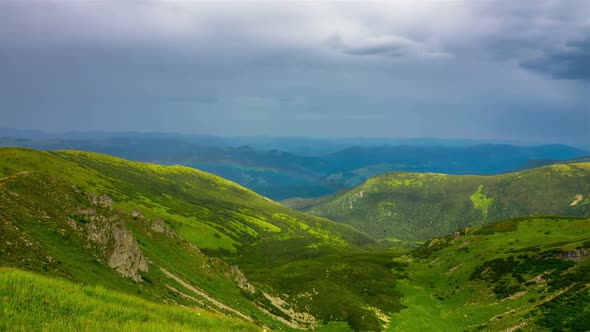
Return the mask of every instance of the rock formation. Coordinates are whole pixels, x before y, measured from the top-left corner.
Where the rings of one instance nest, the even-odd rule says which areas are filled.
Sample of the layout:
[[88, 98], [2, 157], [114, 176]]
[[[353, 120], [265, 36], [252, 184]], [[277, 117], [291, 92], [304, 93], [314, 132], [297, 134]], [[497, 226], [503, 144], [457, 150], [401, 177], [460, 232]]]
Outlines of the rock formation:
[[165, 224], [164, 220], [160, 219], [156, 219], [152, 221], [151, 220], [151, 224], [150, 228], [154, 231], [158, 233], [163, 233], [171, 237], [178, 237], [178, 236], [174, 231], [172, 228]]

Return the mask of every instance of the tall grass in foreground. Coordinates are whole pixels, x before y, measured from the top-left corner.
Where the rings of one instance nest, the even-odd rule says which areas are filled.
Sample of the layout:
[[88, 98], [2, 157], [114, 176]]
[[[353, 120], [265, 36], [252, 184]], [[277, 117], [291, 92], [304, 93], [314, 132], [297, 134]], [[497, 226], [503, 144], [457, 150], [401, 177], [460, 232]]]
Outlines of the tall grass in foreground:
[[111, 291], [101, 287], [74, 284], [65, 280], [54, 279], [19, 270], [0, 268], [0, 331], [167, 331], [260, 331], [261, 328], [249, 323], [204, 311], [163, 304], [154, 303], [133, 296]]

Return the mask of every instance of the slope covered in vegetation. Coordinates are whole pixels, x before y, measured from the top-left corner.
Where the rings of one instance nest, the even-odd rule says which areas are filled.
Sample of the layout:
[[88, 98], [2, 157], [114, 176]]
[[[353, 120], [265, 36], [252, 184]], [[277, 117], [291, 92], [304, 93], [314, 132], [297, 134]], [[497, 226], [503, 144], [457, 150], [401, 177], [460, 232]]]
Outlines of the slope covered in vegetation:
[[397, 172], [374, 177], [357, 187], [333, 197], [319, 199], [316, 204], [312, 201], [292, 201], [294, 205], [307, 212], [351, 225], [379, 239], [400, 239], [408, 241], [424, 241], [435, 236], [441, 236], [463, 227], [484, 225], [494, 221], [513, 217], [540, 214], [583, 216], [590, 216], [590, 163], [559, 164], [513, 173], [491, 176], [458, 176], [429, 173], [411, 173]]
[[393, 253], [376, 254], [364, 249], [375, 244], [371, 238], [345, 225], [293, 211], [222, 178], [186, 167], [144, 164], [97, 154], [73, 151], [44, 152], [22, 149], [7, 148], [0, 152], [0, 264], [129, 293], [151, 300], [169, 302], [221, 312], [231, 316], [275, 329], [310, 328], [331, 321], [342, 321], [354, 328], [379, 329], [384, 323], [383, 314], [400, 309], [399, 295], [394, 289], [396, 274], [391, 270]]
[[547, 216], [509, 219], [478, 228], [464, 229], [446, 237], [432, 239], [416, 250], [399, 259], [408, 265], [404, 268], [408, 278], [398, 285], [403, 295], [403, 303], [407, 308], [392, 316], [388, 330], [396, 331], [590, 331], [590, 218], [568, 218]]
[[0, 331], [72, 331], [76, 330], [91, 331], [113, 331], [117, 330], [150, 331], [210, 330], [223, 331], [259, 331], [261, 327], [243, 321], [203, 310], [190, 309], [168, 304], [157, 304], [138, 297], [110, 290], [100, 286], [78, 285], [63, 279], [51, 278], [20, 270], [0, 268], [0, 311], [2, 315], [0, 322]]

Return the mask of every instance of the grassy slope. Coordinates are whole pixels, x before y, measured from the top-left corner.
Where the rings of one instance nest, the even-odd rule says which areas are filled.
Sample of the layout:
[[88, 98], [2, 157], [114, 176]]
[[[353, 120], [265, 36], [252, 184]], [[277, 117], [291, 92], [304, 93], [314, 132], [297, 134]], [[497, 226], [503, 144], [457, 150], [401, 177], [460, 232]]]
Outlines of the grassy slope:
[[[246, 314], [259, 324], [279, 328], [283, 326], [269, 317], [253, 302], [242, 296], [242, 292], [228, 275], [229, 266], [219, 261], [215, 261], [195, 250], [185, 241], [153, 232], [145, 220], [136, 220], [126, 213], [90, 205], [84, 194], [75, 191], [69, 183], [37, 173], [23, 173], [2, 179], [0, 187], [0, 265], [19, 268], [53, 276], [57, 276], [79, 282], [137, 295], [154, 301], [176, 303], [188, 306], [220, 311], [238, 317], [234, 312], [222, 309], [166, 275], [161, 269], [166, 269], [191, 285], [195, 285], [223, 303], [230, 304], [234, 309]], [[121, 276], [107, 266], [99, 248], [89, 245], [79, 233], [73, 230], [65, 221], [74, 217], [79, 225], [90, 222], [79, 212], [79, 208], [84, 210], [91, 209], [97, 210], [95, 215], [107, 218], [114, 218], [125, 223], [139, 243], [141, 250], [149, 261], [149, 272], [142, 274], [144, 282], [138, 283]], [[169, 287], [179, 290], [182, 294], [172, 291]], [[195, 300], [191, 299], [181, 294], [191, 295]]]
[[[70, 151], [44, 152], [22, 149], [0, 149], [0, 216], [3, 222], [0, 241], [16, 245], [1, 247], [1, 265], [22, 268], [138, 294], [143, 297], [160, 301], [172, 301], [193, 306], [197, 304], [170, 291], [166, 286], [171, 286], [193, 296], [188, 289], [165, 275], [159, 268], [164, 268], [191, 284], [196, 285], [216, 298], [267, 326], [281, 329], [286, 327], [261, 311], [260, 306], [278, 316], [285, 316], [262, 295], [261, 290], [274, 294], [285, 294], [295, 310], [312, 312], [320, 321], [343, 320], [355, 327], [376, 328], [382, 323], [376, 318], [375, 308], [387, 313], [399, 309], [399, 294], [391, 287], [381, 287], [381, 283], [395, 285], [396, 275], [390, 271], [392, 254], [370, 254], [360, 247], [373, 243], [372, 239], [348, 226], [293, 211], [224, 179], [186, 167], [167, 167], [133, 162], [97, 154]], [[81, 208], [94, 208], [102, 215], [121, 219], [133, 233], [150, 263], [149, 273], [145, 275], [146, 282], [138, 284], [120, 277], [98, 260], [92, 250], [84, 247], [82, 239], [65, 224], [67, 218], [80, 218], [76, 213]], [[244, 294], [227, 275], [229, 268], [226, 263], [209, 259], [208, 255], [221, 257], [224, 261], [238, 265], [259, 290], [253, 295]], [[184, 239], [178, 240], [151, 231], [146, 220], [161, 218]], [[88, 205], [87, 193], [106, 194], [114, 199], [114, 211]], [[142, 211], [146, 218], [132, 218], [128, 213], [135, 209]], [[196, 244], [207, 256], [190, 249], [190, 244]], [[326, 274], [326, 265], [337, 269], [335, 274]], [[333, 307], [327, 304], [337, 302], [341, 305]], [[349, 277], [356, 282], [342, 282]], [[378, 278], [380, 283], [371, 283]]]
[[410, 255], [401, 258], [407, 263], [407, 279], [398, 286], [404, 296], [403, 304], [408, 307], [393, 316], [390, 331], [502, 331], [520, 325], [524, 331], [552, 330], [557, 331], [590, 330], [590, 255], [576, 261], [559, 260], [559, 253], [577, 249], [590, 254], [590, 218], [533, 217], [506, 220], [479, 228], [463, 230], [460, 237], [451, 236], [431, 240]]
[[[371, 178], [361, 185], [334, 197], [328, 201], [322, 200], [318, 204], [310, 206], [309, 202], [298, 202], [307, 212], [351, 225], [379, 239], [426, 240], [434, 236], [441, 236], [461, 227], [482, 225], [494, 221], [512, 217], [539, 214], [548, 214], [582, 216], [590, 215], [590, 163], [574, 163], [548, 166], [520, 172], [491, 176], [456, 176], [428, 173], [409, 173], [397, 172]], [[580, 193], [584, 198], [572, 207], [571, 205]]]
[[214, 330], [221, 331], [259, 331], [261, 327], [235, 319], [205, 311], [164, 304], [157, 304], [138, 297], [110, 290], [100, 286], [78, 285], [66, 280], [50, 278], [19, 270], [0, 268], [0, 312], [2, 316], [0, 323], [0, 330], [23, 331], [71, 331], [75, 330], [96, 331], [132, 330], [137, 331], [179, 331], [183, 330], [200, 331]]

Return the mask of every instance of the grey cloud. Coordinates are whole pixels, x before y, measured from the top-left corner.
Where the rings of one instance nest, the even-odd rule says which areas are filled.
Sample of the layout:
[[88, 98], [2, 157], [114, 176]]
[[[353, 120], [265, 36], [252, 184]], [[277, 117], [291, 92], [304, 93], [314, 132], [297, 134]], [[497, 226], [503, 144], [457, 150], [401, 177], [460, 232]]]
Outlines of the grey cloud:
[[530, 58], [562, 46], [569, 41], [579, 39], [584, 31], [590, 25], [590, 2], [585, 0], [573, 0], [563, 1], [557, 0], [515, 1], [500, 0], [496, 1], [469, 2], [471, 20], [458, 35], [448, 36], [441, 41], [445, 46], [453, 52], [471, 58], [487, 58], [496, 61], [510, 61], [523, 62]]
[[326, 44], [335, 49], [349, 55], [360, 56], [381, 56], [397, 58], [402, 57], [450, 57], [451, 55], [445, 52], [434, 50], [425, 44], [402, 37], [394, 35], [383, 35], [364, 38], [345, 42], [338, 36], [331, 38]]
[[[268, 7], [263, 0], [254, 2], [146, 1], [87, 1], [53, 0], [36, 1], [0, 0], [0, 113], [4, 126], [33, 126], [44, 129], [153, 130], [249, 135], [255, 134], [292, 135], [412, 136], [529, 137], [541, 138], [558, 117], [565, 119], [551, 139], [570, 142], [590, 139], [590, 130], [582, 130], [589, 102], [588, 86], [580, 82], [546, 79], [533, 73], [541, 70], [541, 63], [517, 65], [539, 53], [556, 61], [566, 53], [580, 65], [585, 43], [573, 43], [557, 53], [556, 46], [579, 35], [583, 20], [590, 12], [585, 4], [578, 0], [521, 2], [520, 6], [511, 1], [430, 1], [418, 6], [415, 1], [377, 1], [366, 4], [343, 2], [280, 2]], [[587, 73], [584, 68], [569, 67], [568, 75]], [[547, 61], [542, 71], [554, 76]]]
[[559, 79], [567, 79], [587, 81], [590, 82], [590, 36], [581, 40], [569, 42], [566, 46], [560, 49], [549, 51], [542, 56], [532, 60], [526, 61], [521, 64], [524, 68], [530, 69], [550, 76]]
[[336, 36], [329, 41], [328, 45], [349, 55], [381, 55], [394, 57], [398, 57], [415, 54], [423, 47], [414, 41], [397, 36], [379, 36], [366, 38], [349, 42], [343, 42], [339, 36]]

